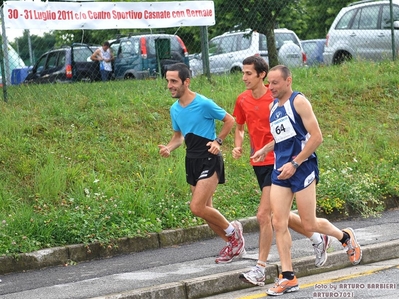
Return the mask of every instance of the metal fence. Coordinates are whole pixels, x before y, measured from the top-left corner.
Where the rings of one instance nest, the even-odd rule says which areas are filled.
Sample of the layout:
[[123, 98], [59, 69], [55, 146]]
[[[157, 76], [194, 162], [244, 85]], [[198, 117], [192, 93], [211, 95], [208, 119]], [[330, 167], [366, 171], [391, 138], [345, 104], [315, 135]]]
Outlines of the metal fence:
[[[241, 70], [243, 58], [252, 55], [259, 55], [265, 58], [271, 66], [281, 63], [294, 67], [316, 67], [321, 64], [338, 64], [348, 60], [366, 59], [376, 61], [384, 59], [395, 59], [399, 45], [399, 1], [361, 1], [354, 5], [351, 1], [273, 0], [214, 0], [215, 25], [204, 27], [180, 27], [148, 30], [144, 33], [140, 30], [117, 29], [103, 30], [54, 30], [37, 34], [32, 30], [21, 31], [18, 36], [11, 36], [2, 23], [2, 47], [0, 51], [2, 83], [3, 83], [3, 100], [11, 99], [26, 91], [28, 85], [25, 81], [29, 73], [36, 72], [36, 79], [29, 82], [43, 83], [60, 81], [59, 77], [52, 77], [54, 71], [71, 81], [92, 81], [101, 80], [98, 75], [99, 63], [91, 61], [89, 52], [82, 50], [84, 46], [93, 51], [105, 41], [110, 41], [115, 57], [113, 68], [113, 78], [117, 80], [141, 78], [134, 74], [127, 76], [128, 63], [133, 63], [133, 57], [138, 56], [145, 59], [139, 61], [142, 77], [163, 75], [166, 64], [181, 60], [190, 65], [194, 76], [204, 74], [208, 76]], [[178, 35], [178, 39], [165, 38], [165, 34]], [[48, 88], [56, 89], [58, 84], [48, 84]], [[143, 40], [146, 44], [146, 53], [143, 53]], [[137, 37], [153, 36], [146, 40]], [[39, 77], [54, 78], [54, 80], [44, 79]], [[95, 1], [92, 5], [95, 11]]]

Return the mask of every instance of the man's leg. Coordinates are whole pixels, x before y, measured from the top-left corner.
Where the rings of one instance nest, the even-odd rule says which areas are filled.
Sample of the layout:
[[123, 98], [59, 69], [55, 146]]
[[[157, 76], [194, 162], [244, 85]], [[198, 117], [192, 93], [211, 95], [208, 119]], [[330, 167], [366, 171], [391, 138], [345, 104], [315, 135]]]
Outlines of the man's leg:
[[293, 194], [290, 188], [280, 186], [272, 184], [270, 197], [273, 216], [272, 221], [276, 237], [276, 242], [281, 264], [281, 268], [282, 272], [279, 277], [274, 287], [268, 289], [266, 294], [275, 296], [285, 294], [283, 293], [298, 291], [299, 289], [297, 278], [295, 276], [293, 271], [291, 255], [292, 239], [288, 227], [288, 225], [293, 198]]
[[306, 231], [319, 232], [319, 233], [335, 237], [339, 240], [341, 240], [343, 236], [343, 232], [333, 225], [326, 219], [316, 217], [316, 182], [314, 181], [311, 185], [300, 191], [295, 194], [298, 211], [303, 228]]
[[327, 251], [330, 245], [331, 239], [328, 235], [321, 234], [317, 232], [309, 232], [304, 229], [300, 218], [298, 214], [291, 212], [289, 218], [289, 227], [296, 232], [301, 234], [309, 238], [312, 243], [313, 248], [315, 252], [315, 266], [320, 267], [324, 265], [327, 259]]
[[[210, 200], [215, 191], [219, 181], [216, 171], [210, 178], [202, 179], [198, 181], [193, 191], [192, 199], [190, 204], [190, 208], [193, 214], [205, 220], [211, 229], [225, 240], [227, 239], [228, 243], [219, 254], [219, 257], [214, 261], [217, 263], [227, 263], [232, 261], [234, 257], [241, 257], [245, 252], [245, 242], [242, 233], [242, 227], [241, 223], [234, 221], [230, 224], [222, 214], [217, 209], [213, 208], [212, 203]], [[231, 229], [230, 235], [226, 232]]]
[[211, 224], [211, 228], [215, 228], [214, 230], [219, 236], [221, 231], [225, 232], [224, 231], [229, 225], [229, 223], [223, 215], [216, 209], [211, 205], [209, 205], [209, 201], [212, 197], [215, 191], [218, 184], [218, 178], [215, 172], [212, 177], [204, 179], [199, 180], [193, 191], [192, 198], [190, 205], [190, 209], [194, 215], [203, 219], [207, 222]]
[[298, 214], [294, 213], [295, 212], [290, 212], [289, 219], [289, 224], [288, 222], [289, 228], [290, 228], [296, 232], [305, 236], [309, 238], [311, 237], [313, 233], [308, 231], [304, 230], [301, 222], [301, 219]]
[[[213, 224], [214, 223], [209, 222], [204, 219], [207, 223], [210, 228], [219, 236], [225, 241], [228, 242], [228, 238], [224, 230], [218, 226]], [[213, 208], [213, 202], [212, 197], [210, 197], [207, 202], [206, 205], [207, 206]], [[191, 186], [192, 195], [195, 191], [195, 186]]]
[[269, 254], [272, 242], [273, 236], [273, 231], [271, 219], [270, 193], [271, 186], [267, 186], [262, 189], [260, 204], [258, 208], [257, 217], [260, 229], [259, 236], [259, 260], [266, 262]]
[[270, 186], [266, 186], [262, 188], [262, 192], [257, 214], [257, 220], [259, 224], [260, 231], [259, 232], [259, 253], [257, 265], [251, 271], [244, 273], [240, 274], [239, 278], [245, 282], [249, 282], [256, 285], [264, 285], [265, 276], [264, 271], [266, 266], [266, 262], [269, 254], [272, 242], [273, 236], [273, 231], [271, 219], [270, 194]]
[[292, 242], [290, 233], [288, 228], [288, 224], [293, 198], [293, 194], [290, 188], [280, 186], [272, 184], [271, 188], [270, 197], [271, 208], [273, 215], [272, 223], [275, 232], [277, 249], [278, 249], [281, 265], [282, 271], [293, 271], [291, 257], [291, 250]]
[[348, 256], [350, 261], [353, 265], [357, 265], [362, 260], [362, 251], [358, 242], [352, 229], [348, 228], [341, 230], [332, 224], [326, 219], [316, 217], [316, 183], [314, 182], [306, 188], [296, 193], [296, 198], [298, 210], [304, 230], [306, 230], [318, 232], [325, 235], [333, 236], [339, 240], [347, 251]]

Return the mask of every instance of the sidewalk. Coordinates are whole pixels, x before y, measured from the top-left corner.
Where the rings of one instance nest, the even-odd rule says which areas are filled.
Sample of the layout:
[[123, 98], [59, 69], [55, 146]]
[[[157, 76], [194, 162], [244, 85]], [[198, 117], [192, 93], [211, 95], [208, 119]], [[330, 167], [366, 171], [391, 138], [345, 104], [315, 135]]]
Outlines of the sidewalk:
[[[119, 241], [119, 249], [104, 249], [97, 245], [90, 246], [89, 254], [86, 247], [78, 245], [43, 250], [30, 254], [22, 255], [17, 259], [0, 257], [0, 271], [5, 275], [0, 275], [0, 298], [5, 299], [27, 298], [34, 299], [89, 298], [104, 299], [163, 298], [178, 299], [201, 298], [217, 294], [252, 287], [238, 280], [238, 275], [253, 266], [257, 260], [258, 246], [258, 226], [255, 218], [242, 219], [246, 241], [247, 254], [243, 259], [222, 265], [215, 264], [214, 259], [218, 251], [224, 244], [210, 232], [206, 225], [186, 230], [168, 231], [152, 235], [146, 239], [127, 239]], [[362, 265], [388, 259], [399, 258], [399, 235], [397, 231], [399, 227], [399, 209], [385, 212], [381, 218], [343, 220], [345, 221], [331, 221], [340, 228], [352, 227], [363, 250]], [[346, 254], [337, 240], [333, 239], [327, 262], [323, 268], [314, 267], [314, 254], [310, 241], [293, 232], [293, 255], [295, 271], [299, 279], [304, 276], [340, 269], [347, 267], [353, 267], [349, 262]], [[268, 260], [266, 283], [272, 283], [277, 275], [279, 261], [276, 247], [273, 243]], [[90, 258], [105, 257], [120, 254], [110, 258], [105, 258], [84, 262]], [[68, 262], [69, 266], [59, 267]], [[22, 272], [25, 268], [31, 271]]]

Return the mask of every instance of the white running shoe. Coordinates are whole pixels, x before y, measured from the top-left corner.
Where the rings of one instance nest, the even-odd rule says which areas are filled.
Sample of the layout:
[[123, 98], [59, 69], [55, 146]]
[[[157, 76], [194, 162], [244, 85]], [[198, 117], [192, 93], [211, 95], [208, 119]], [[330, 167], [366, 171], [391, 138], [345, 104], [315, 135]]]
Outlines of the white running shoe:
[[327, 249], [328, 249], [330, 245], [331, 239], [328, 235], [321, 235], [321, 239], [320, 243], [316, 244], [313, 244], [314, 250], [316, 256], [315, 261], [315, 266], [318, 267], [322, 267], [325, 263], [327, 259]]
[[265, 282], [265, 275], [264, 273], [259, 267], [255, 266], [250, 271], [243, 273], [241, 273], [238, 278], [244, 282], [249, 283], [260, 286], [264, 286]]

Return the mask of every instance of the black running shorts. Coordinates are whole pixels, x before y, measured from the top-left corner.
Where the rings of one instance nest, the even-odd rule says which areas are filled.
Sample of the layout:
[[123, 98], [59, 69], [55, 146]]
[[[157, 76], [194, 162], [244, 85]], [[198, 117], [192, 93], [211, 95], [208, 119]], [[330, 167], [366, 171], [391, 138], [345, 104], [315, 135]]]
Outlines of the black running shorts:
[[253, 166], [253, 168], [257, 178], [259, 186], [261, 190], [265, 187], [267, 186], [271, 186], [271, 175], [273, 171], [274, 167], [274, 165], [265, 165], [263, 166]]
[[187, 183], [193, 186], [196, 186], [197, 182], [202, 179], [206, 179], [211, 177], [216, 172], [219, 179], [219, 184], [225, 184], [225, 176], [224, 163], [222, 155], [211, 155], [206, 158], [186, 158], [185, 164], [186, 172], [186, 179]]

